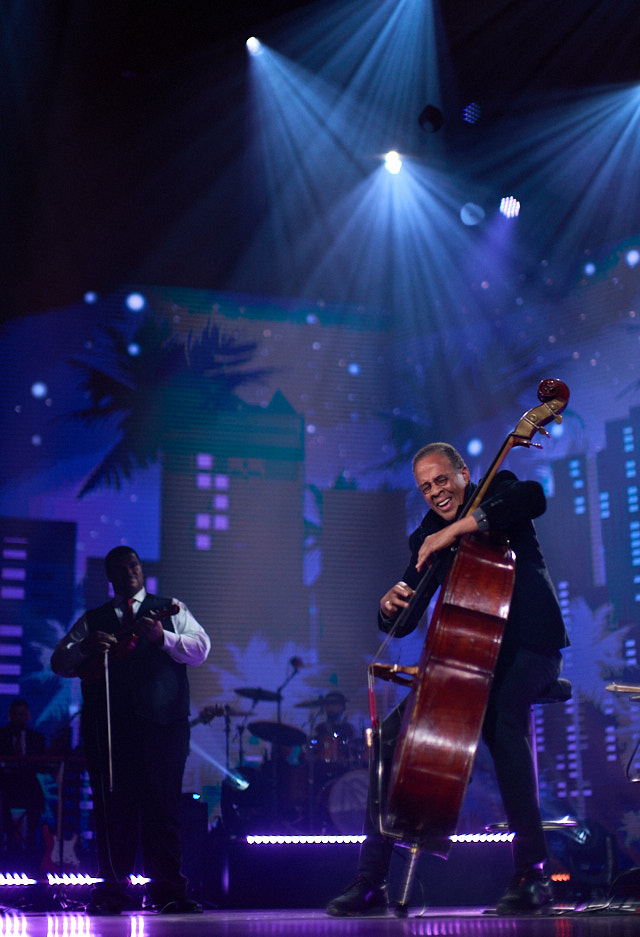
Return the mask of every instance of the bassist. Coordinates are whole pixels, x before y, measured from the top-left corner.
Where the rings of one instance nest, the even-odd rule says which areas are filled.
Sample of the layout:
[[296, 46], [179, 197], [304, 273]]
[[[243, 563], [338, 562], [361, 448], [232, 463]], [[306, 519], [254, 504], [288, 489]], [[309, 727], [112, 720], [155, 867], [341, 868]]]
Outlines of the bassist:
[[[541, 823], [533, 758], [528, 737], [531, 705], [558, 676], [562, 666], [560, 650], [569, 643], [556, 594], [541, 552], [532, 521], [547, 509], [543, 488], [535, 481], [520, 481], [509, 471], [498, 472], [479, 506], [469, 514], [462, 512], [476, 490], [462, 456], [450, 444], [438, 442], [425, 446], [415, 455], [412, 465], [415, 482], [430, 510], [408, 540], [412, 556], [401, 580], [381, 597], [378, 626], [387, 633], [409, 603], [427, 565], [438, 559], [426, 603], [442, 584], [451, 565], [460, 536], [488, 531], [507, 536], [516, 556], [513, 594], [481, 734], [491, 753], [509, 827], [516, 834], [513, 845], [514, 875], [496, 910], [502, 914], [534, 911], [552, 901], [551, 883], [543, 867], [548, 856]], [[329, 914], [339, 916], [379, 913], [387, 907], [387, 879], [393, 843], [381, 835], [371, 809], [373, 798], [371, 791], [364, 830], [368, 837], [361, 850], [356, 881], [326, 907]], [[382, 739], [384, 763], [389, 765], [402, 720], [402, 704], [383, 722]], [[416, 627], [416, 618], [396, 636], [403, 637]]]

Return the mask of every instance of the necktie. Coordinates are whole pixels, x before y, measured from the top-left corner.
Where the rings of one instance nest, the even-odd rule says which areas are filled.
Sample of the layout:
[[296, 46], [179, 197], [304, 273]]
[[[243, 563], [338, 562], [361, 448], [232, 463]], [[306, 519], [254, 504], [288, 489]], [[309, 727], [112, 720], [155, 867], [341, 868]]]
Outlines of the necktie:
[[134, 599], [130, 597], [125, 605], [122, 606], [122, 624], [121, 622], [122, 631], [126, 632], [130, 632], [133, 630], [134, 622], [134, 613], [133, 609]]

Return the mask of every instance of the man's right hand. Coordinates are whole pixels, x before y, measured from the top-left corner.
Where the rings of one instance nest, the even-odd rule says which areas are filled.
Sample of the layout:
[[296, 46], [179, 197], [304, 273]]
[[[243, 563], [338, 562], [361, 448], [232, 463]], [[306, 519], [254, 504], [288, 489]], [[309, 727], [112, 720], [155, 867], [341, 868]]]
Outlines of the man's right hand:
[[90, 656], [103, 653], [118, 642], [113, 634], [96, 631], [87, 636], [82, 642], [81, 647], [82, 653], [86, 656]]
[[408, 606], [414, 592], [405, 582], [401, 581], [393, 586], [380, 600], [380, 610], [383, 616], [388, 619], [395, 619], [402, 610]]

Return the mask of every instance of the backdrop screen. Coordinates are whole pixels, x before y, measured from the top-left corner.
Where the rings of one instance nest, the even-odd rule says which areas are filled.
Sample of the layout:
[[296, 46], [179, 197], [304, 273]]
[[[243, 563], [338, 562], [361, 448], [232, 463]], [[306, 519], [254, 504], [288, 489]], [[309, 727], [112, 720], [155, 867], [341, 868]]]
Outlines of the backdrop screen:
[[[212, 822], [222, 815], [225, 779], [242, 769], [265, 772], [275, 739], [287, 742], [291, 786], [308, 784], [306, 758], [328, 691], [341, 690], [356, 738], [338, 772], [340, 776], [365, 769], [361, 740], [369, 718], [367, 666], [381, 644], [375, 621], [379, 597], [400, 577], [408, 558], [407, 537], [425, 511], [411, 481], [410, 457], [423, 443], [442, 438], [459, 447], [477, 481], [522, 413], [536, 405], [539, 380], [558, 376], [572, 393], [564, 420], [536, 448], [512, 450], [505, 464], [521, 477], [541, 480], [548, 497], [547, 512], [536, 524], [573, 643], [563, 656], [574, 694], [571, 703], [541, 708], [536, 721], [543, 812], [548, 818], [571, 814], [594, 831], [612, 831], [627, 862], [640, 863], [640, 825], [634, 753], [639, 727], [638, 702], [606, 689], [611, 682], [640, 683], [637, 654], [640, 589], [640, 518], [638, 498], [640, 279], [626, 243], [603, 253], [588, 277], [577, 262], [567, 260], [562, 292], [526, 295], [508, 311], [439, 331], [399, 330], [383, 309], [327, 305], [143, 285], [9, 322], [0, 335], [3, 384], [0, 520], [3, 552], [0, 591], [0, 687], [5, 711], [15, 695], [28, 697], [33, 723], [54, 743], [66, 737], [78, 748], [79, 681], [56, 678], [48, 668], [52, 648], [83, 610], [108, 598], [102, 558], [112, 546], [134, 546], [143, 562], [149, 589], [184, 600], [212, 638], [208, 662], [191, 671], [193, 737], [183, 789], [204, 795]], [[481, 747], [460, 824], [473, 831], [502, 817], [488, 758]], [[385, 660], [414, 663], [424, 640], [425, 627], [384, 649]], [[386, 683], [376, 691], [383, 710], [403, 695]], [[229, 707], [209, 720], [208, 706]], [[313, 807], [327, 810], [326, 790]], [[340, 826], [340, 798], [331, 819]]]

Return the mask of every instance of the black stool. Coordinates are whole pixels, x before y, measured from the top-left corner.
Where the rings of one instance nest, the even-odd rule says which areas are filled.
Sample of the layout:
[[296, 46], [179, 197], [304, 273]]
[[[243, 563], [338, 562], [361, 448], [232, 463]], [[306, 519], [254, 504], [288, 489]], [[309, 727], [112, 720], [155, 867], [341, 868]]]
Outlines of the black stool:
[[[530, 737], [536, 781], [536, 788], [538, 788], [538, 765], [535, 726], [535, 706], [541, 704], [564, 703], [572, 698], [572, 685], [569, 679], [562, 677], [557, 677], [534, 702], [531, 708]], [[563, 818], [559, 820], [548, 820], [542, 822], [542, 829], [548, 831], [578, 827], [579, 823], [577, 819], [569, 818]], [[490, 832], [509, 832], [508, 823], [501, 822], [488, 825], [485, 829]]]

